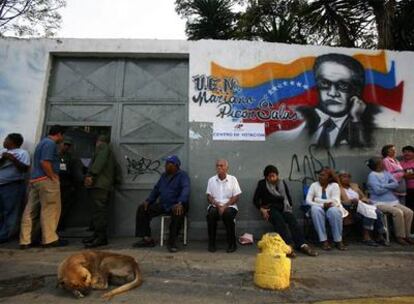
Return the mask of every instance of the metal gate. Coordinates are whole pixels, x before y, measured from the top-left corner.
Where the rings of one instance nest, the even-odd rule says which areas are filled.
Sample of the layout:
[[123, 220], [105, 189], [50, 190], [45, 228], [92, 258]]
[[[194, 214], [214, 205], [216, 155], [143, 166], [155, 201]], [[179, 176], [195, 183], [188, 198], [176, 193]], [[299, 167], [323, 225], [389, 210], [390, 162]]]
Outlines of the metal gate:
[[133, 235], [135, 230], [135, 214], [137, 205], [143, 202], [164, 169], [163, 158], [171, 154], [176, 154], [182, 159], [183, 169], [187, 169], [188, 149], [188, 59], [167, 59], [157, 58], [145, 59], [123, 58], [102, 58], [54, 57], [48, 91], [46, 125], [58, 124], [68, 126], [110, 127], [112, 147], [123, 170], [123, 184], [114, 193], [112, 210], [110, 214], [111, 230], [114, 235]]

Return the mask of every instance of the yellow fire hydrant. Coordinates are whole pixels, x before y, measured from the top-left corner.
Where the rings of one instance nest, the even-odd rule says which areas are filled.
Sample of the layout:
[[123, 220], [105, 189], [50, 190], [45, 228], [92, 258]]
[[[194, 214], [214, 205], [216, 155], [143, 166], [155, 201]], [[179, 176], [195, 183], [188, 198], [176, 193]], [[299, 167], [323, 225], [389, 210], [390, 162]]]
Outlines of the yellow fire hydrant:
[[258, 243], [258, 247], [261, 251], [257, 256], [255, 266], [254, 282], [258, 286], [262, 288], [276, 290], [280, 290], [288, 288], [290, 284], [291, 264], [291, 260], [285, 255], [292, 252], [292, 248], [283, 241], [279, 234], [275, 233], [266, 233]]

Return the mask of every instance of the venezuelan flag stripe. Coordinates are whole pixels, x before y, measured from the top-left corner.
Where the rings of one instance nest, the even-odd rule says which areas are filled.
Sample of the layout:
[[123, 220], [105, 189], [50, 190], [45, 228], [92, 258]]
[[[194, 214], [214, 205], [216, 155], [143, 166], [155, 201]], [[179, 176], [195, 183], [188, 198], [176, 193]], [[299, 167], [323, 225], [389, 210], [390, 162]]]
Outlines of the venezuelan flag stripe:
[[395, 111], [401, 112], [402, 103], [403, 99], [403, 92], [404, 82], [401, 82], [398, 86], [392, 89], [385, 89], [379, 86], [375, 85], [366, 85], [363, 92], [363, 100], [368, 103], [371, 103], [383, 106]]
[[369, 69], [365, 70], [365, 83], [366, 85], [371, 84], [379, 86], [388, 89], [392, 89], [396, 86], [395, 75], [395, 63], [396, 62], [392, 61], [390, 70], [388, 73], [384, 73], [378, 72], [374, 70]]
[[[211, 73], [214, 77], [223, 78], [232, 78], [236, 79], [241, 87], [255, 87], [261, 85], [274, 79], [289, 79], [297, 77], [305, 72], [312, 71], [314, 63], [316, 57], [304, 57], [287, 64], [277, 63], [265, 63], [249, 69], [228, 69], [214, 62], [211, 63]], [[378, 73], [387, 74], [387, 70], [385, 52], [383, 51], [375, 55], [357, 54], [353, 56], [356, 59], [362, 64], [365, 70], [370, 70]]]

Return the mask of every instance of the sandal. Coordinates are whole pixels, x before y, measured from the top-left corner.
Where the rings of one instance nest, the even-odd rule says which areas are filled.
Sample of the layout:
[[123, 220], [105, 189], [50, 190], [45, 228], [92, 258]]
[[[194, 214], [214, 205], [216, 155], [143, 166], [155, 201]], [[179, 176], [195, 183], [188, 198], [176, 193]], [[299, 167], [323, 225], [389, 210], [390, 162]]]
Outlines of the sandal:
[[335, 242], [335, 247], [339, 250], [343, 251], [347, 250], [347, 247], [343, 244], [342, 240], [341, 242]]
[[324, 241], [323, 243], [322, 241], [321, 248], [323, 250], [328, 251], [332, 249], [332, 248], [329, 243], [328, 241]]
[[376, 243], [374, 240], [370, 239], [367, 240], [362, 240], [362, 243], [368, 246], [377, 247], [378, 247], [377, 241]]

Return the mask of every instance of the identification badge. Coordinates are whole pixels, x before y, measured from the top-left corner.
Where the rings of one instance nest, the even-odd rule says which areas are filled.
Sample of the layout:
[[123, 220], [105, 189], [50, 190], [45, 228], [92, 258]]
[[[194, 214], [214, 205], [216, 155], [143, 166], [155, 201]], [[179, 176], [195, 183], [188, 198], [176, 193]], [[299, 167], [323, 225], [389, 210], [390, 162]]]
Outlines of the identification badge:
[[65, 163], [60, 163], [60, 170], [62, 171], [66, 171], [67, 169], [67, 167]]

